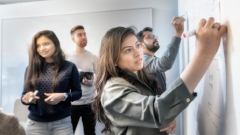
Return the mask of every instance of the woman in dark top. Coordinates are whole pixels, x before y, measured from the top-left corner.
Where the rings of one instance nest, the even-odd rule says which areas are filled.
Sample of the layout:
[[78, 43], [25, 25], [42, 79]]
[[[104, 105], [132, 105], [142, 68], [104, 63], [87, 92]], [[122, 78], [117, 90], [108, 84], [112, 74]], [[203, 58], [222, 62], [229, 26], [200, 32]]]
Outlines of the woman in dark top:
[[[68, 135], [72, 135], [73, 133], [71, 121], [71, 101], [78, 100], [82, 95], [79, 76], [78, 71], [76, 67], [73, 63], [64, 60], [65, 58], [63, 53], [60, 47], [60, 44], [58, 39], [54, 32], [48, 30], [44, 30], [39, 32], [34, 36], [29, 53], [29, 64], [26, 70], [25, 77], [24, 89], [22, 95], [22, 103], [26, 105], [30, 105], [29, 110], [30, 112], [28, 116], [27, 127], [27, 134], [30, 135]], [[36, 96], [32, 95], [35, 90], [39, 91]], [[30, 98], [34, 99], [30, 102], [28, 101]]]
[[204, 18], [201, 20], [196, 31], [196, 52], [190, 63], [177, 79], [172, 83], [166, 91], [162, 95], [156, 80], [147, 74], [143, 67], [143, 52], [140, 44], [136, 37], [134, 30], [130, 28], [118, 27], [110, 29], [103, 38], [101, 44], [98, 66], [96, 70], [96, 86], [97, 94], [92, 103], [93, 109], [96, 115], [97, 119], [105, 125], [103, 132], [107, 134], [120, 135], [165, 135], [174, 131], [174, 126], [172, 127], [170, 123], [187, 107], [196, 96], [194, 90], [200, 80], [206, 71], [217, 51], [219, 47], [221, 38], [226, 31], [226, 26], [222, 26], [218, 23], [214, 23], [214, 18], [210, 18], [207, 22]]

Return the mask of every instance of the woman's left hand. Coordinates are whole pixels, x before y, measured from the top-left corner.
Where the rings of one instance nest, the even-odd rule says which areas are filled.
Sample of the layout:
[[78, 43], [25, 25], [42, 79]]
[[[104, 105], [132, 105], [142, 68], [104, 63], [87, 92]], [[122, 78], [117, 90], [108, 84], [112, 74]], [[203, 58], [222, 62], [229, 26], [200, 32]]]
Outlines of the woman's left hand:
[[176, 127], [176, 118], [175, 120], [168, 125], [168, 126], [163, 129], [160, 129], [160, 132], [164, 132], [165, 131], [170, 134], [175, 133]]
[[44, 93], [46, 97], [47, 95], [47, 98], [43, 100], [47, 103], [53, 105], [55, 105], [62, 101], [63, 101], [63, 100], [65, 96], [63, 95], [66, 93]]

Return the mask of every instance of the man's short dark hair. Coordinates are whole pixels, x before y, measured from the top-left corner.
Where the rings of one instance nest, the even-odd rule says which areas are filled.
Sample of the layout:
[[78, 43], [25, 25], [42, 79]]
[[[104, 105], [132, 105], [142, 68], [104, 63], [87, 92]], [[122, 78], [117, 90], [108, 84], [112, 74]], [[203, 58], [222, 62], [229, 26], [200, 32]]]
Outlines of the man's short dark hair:
[[84, 27], [82, 25], [78, 25], [74, 27], [73, 27], [70, 32], [70, 33], [72, 36], [74, 32], [79, 29], [83, 29], [84, 31]]
[[151, 27], [145, 27], [144, 29], [140, 31], [137, 35], [138, 41], [141, 42], [144, 37], [143, 34], [143, 32], [147, 31], [152, 32], [153, 31]]

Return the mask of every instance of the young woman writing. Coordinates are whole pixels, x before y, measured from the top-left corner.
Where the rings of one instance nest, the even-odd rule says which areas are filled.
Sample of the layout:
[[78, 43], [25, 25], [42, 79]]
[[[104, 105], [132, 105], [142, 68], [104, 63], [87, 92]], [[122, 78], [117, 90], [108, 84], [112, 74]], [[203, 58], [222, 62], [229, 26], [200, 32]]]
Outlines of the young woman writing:
[[100, 58], [96, 72], [96, 85], [97, 95], [93, 100], [92, 106], [98, 120], [106, 125], [103, 130], [106, 134], [121, 135], [162, 135], [170, 133], [173, 133], [175, 126], [171, 123], [176, 118], [178, 114], [182, 112], [196, 96], [194, 89], [204, 74], [211, 62], [219, 47], [221, 37], [226, 31], [226, 26], [222, 26], [218, 23], [214, 23], [214, 18], [211, 18], [207, 21], [203, 18], [199, 24], [196, 33], [196, 51], [195, 55], [180, 77], [175, 80], [162, 95], [156, 80], [146, 73], [143, 67], [143, 52], [140, 44], [135, 35], [134, 30], [130, 28], [118, 27], [110, 29], [105, 35], [102, 40], [99, 57]]

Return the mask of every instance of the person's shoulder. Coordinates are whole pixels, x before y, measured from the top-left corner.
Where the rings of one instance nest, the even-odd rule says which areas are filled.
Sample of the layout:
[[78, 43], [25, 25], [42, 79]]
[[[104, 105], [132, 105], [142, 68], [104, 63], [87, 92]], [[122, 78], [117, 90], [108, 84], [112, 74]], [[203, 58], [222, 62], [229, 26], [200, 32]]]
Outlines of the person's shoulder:
[[86, 54], [91, 56], [92, 57], [96, 58], [95, 57], [97, 58], [97, 56], [91, 52], [87, 50], [86, 49]]
[[146, 53], [144, 53], [143, 57], [144, 55], [144, 58], [150, 59], [148, 58], [154, 58], [152, 56]]
[[65, 52], [64, 53], [65, 57], [67, 58], [72, 55], [74, 54], [74, 50], [72, 49], [70, 50], [69, 50]]
[[144, 52], [143, 65], [144, 67], [148, 65], [150, 61], [151, 61], [155, 58], [150, 55], [145, 53]]
[[72, 49], [67, 51], [63, 54], [67, 55], [71, 55], [74, 51], [74, 49]]
[[114, 83], [112, 84], [121, 83], [125, 83], [128, 81], [121, 77], [112, 77], [108, 79], [107, 82], [108, 83]]
[[[4, 124], [2, 126], [4, 126], [5, 123], [7, 125], [8, 124], [12, 124], [13, 127], [19, 124], [18, 121], [17, 117], [13, 115], [9, 114], [2, 113], [0, 110], [0, 119], [2, 123], [0, 124]], [[12, 123], [9, 123], [10, 122]]]
[[118, 97], [122, 97], [120, 96], [131, 92], [135, 92], [139, 93], [139, 90], [129, 82], [126, 80], [120, 77], [110, 77], [112, 78], [108, 79], [103, 89], [102, 97], [102, 101], [107, 101], [105, 100], [114, 98]]
[[74, 66], [76, 65], [72, 62], [67, 60], [64, 60], [62, 65], [67, 66]]
[[[18, 135], [25, 135], [25, 133], [24, 128], [20, 125], [18, 120], [16, 116], [9, 114], [5, 114], [0, 111], [0, 127], [2, 127], [1, 129], [1, 133], [4, 134], [13, 135], [11, 134]], [[9, 130], [10, 129], [12, 130]]]
[[129, 82], [123, 78], [121, 77], [112, 77], [108, 79], [105, 85], [105, 87], [106, 89], [112, 87], [118, 87], [116, 86], [120, 87], [124, 87], [129, 86], [133, 87], [133, 85]]
[[62, 70], [74, 71], [78, 69], [77, 68], [76, 64], [73, 63], [73, 62], [66, 60], [64, 60], [61, 67]]

